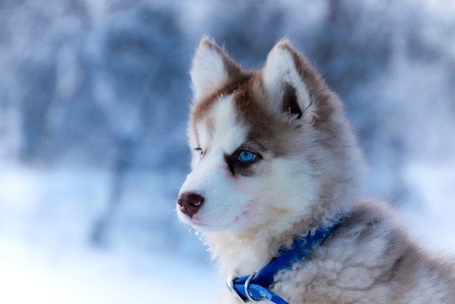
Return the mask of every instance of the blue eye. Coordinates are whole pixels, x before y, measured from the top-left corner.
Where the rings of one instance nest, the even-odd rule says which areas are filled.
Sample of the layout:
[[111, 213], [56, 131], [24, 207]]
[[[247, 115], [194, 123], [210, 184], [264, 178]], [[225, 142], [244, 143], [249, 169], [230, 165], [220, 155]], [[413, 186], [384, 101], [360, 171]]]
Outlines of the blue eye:
[[251, 151], [247, 150], [242, 150], [238, 153], [237, 160], [243, 163], [249, 163], [255, 160], [257, 156], [257, 154]]

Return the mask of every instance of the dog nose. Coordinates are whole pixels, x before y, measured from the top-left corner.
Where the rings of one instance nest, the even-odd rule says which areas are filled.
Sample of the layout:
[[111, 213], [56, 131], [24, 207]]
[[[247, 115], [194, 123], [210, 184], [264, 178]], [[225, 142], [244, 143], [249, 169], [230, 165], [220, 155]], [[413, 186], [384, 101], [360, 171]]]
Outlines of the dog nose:
[[197, 213], [200, 208], [201, 208], [204, 202], [204, 197], [197, 193], [193, 192], [186, 192], [184, 193], [183, 193], [179, 196], [178, 201], [179, 210], [183, 213], [187, 215], [192, 219], [193, 215]]

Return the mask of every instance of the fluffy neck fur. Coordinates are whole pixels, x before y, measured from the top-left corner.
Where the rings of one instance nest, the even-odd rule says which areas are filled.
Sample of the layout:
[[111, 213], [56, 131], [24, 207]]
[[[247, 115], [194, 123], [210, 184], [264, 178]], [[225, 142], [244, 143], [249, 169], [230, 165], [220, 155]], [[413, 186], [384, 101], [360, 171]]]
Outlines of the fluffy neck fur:
[[[277, 256], [280, 250], [284, 248], [289, 248], [296, 237], [307, 234], [306, 232], [321, 225], [325, 225], [334, 220], [340, 211], [335, 205], [330, 211], [323, 215], [308, 217], [303, 219], [288, 217], [283, 220], [265, 224], [246, 231], [238, 232], [207, 232], [203, 233], [203, 238], [211, 253], [212, 257], [217, 263], [219, 267], [221, 275], [228, 278], [246, 275], [250, 274], [264, 267], [273, 257]], [[342, 213], [348, 213], [348, 210], [343, 210]]]

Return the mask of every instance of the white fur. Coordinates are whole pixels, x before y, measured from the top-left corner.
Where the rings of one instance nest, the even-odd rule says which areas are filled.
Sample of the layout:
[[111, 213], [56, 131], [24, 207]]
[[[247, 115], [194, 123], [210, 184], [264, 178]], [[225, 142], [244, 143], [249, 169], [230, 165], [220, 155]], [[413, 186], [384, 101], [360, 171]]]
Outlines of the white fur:
[[[269, 241], [270, 237], [278, 231], [286, 231], [307, 212], [315, 200], [319, 185], [304, 172], [306, 167], [304, 161], [293, 159], [273, 159], [259, 176], [246, 178], [231, 191], [240, 192], [251, 198], [251, 202], [248, 206], [249, 222], [249, 228], [237, 233], [212, 232], [204, 235], [213, 256], [217, 259], [222, 273], [227, 276], [242, 275], [254, 272], [266, 264], [272, 257]], [[246, 247], [241, 239], [247, 239], [249, 243]], [[238, 204], [234, 203], [231, 208], [237, 208]], [[270, 189], [279, 189], [271, 193]], [[288, 219], [286, 221], [280, 220], [284, 218]]]
[[193, 60], [192, 67], [190, 72], [194, 97], [195, 101], [199, 99], [219, 85], [228, 79], [229, 76], [224, 64], [223, 55], [219, 53], [216, 49], [203, 41], [197, 50]]
[[[232, 188], [237, 187], [235, 179], [229, 177], [229, 172], [224, 160], [224, 156], [235, 151], [246, 139], [245, 128], [236, 124], [232, 96], [221, 97], [205, 120], [201, 121], [196, 127], [199, 136], [199, 142], [193, 142], [193, 146], [199, 146], [204, 152], [203, 156], [196, 155], [193, 159], [193, 170], [188, 176], [179, 193], [190, 192], [196, 192], [204, 196], [206, 202], [204, 207], [191, 220], [191, 224], [203, 230], [235, 230], [245, 226], [247, 217], [242, 215], [248, 211], [249, 196], [240, 192], [232, 193]], [[180, 218], [184, 221], [190, 221], [187, 217], [179, 213]], [[213, 121], [213, 129], [207, 130], [207, 124]]]
[[247, 131], [245, 127], [237, 123], [236, 119], [236, 115], [233, 103], [233, 97], [231, 95], [222, 97], [220, 99], [214, 106], [209, 115], [209, 119], [213, 122], [213, 132], [211, 138], [204, 138], [204, 146], [209, 147], [212, 149], [220, 149], [216, 152], [220, 152], [222, 151], [227, 154], [233, 153], [246, 139], [246, 133]]
[[[295, 63], [291, 53], [279, 44], [277, 44], [270, 52], [263, 70], [262, 76], [265, 87], [274, 101], [281, 101], [284, 93], [285, 84], [291, 85], [296, 91], [297, 98], [299, 102], [300, 107], [304, 112], [304, 120], [308, 122], [312, 120], [311, 116], [313, 112], [310, 108], [311, 104], [311, 100], [306, 85], [296, 69]], [[277, 104], [275, 108], [281, 110], [281, 105]]]

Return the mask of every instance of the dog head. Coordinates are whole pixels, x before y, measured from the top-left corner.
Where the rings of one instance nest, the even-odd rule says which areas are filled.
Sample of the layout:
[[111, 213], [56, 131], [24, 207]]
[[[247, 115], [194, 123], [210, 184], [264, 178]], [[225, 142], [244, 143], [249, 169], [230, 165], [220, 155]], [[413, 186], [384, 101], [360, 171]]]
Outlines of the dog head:
[[289, 41], [283, 40], [276, 44], [269, 54], [263, 70], [257, 71], [246, 71], [233, 61], [227, 53], [210, 39], [203, 38], [196, 52], [191, 69], [191, 77], [194, 95], [188, 130], [189, 144], [192, 151], [192, 171], [187, 177], [180, 191], [177, 208], [179, 218], [199, 230], [240, 232], [258, 228], [281, 227], [283, 222], [292, 223], [305, 218], [312, 218], [320, 220], [321, 216], [349, 205], [357, 194], [357, 185], [361, 177], [360, 166], [356, 165], [361, 158], [349, 126], [343, 116], [341, 103], [303, 56], [296, 51]]

